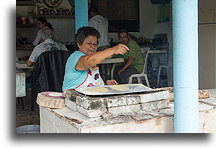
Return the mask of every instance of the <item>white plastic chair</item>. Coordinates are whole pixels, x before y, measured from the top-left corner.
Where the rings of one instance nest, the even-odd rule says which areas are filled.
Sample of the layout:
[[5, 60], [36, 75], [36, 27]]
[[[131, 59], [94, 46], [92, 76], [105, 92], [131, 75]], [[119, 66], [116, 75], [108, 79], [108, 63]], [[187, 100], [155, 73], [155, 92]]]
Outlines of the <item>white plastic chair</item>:
[[129, 77], [129, 82], [127, 83], [132, 84], [133, 78], [137, 78], [138, 83], [142, 83], [142, 79], [140, 78], [144, 77], [146, 82], [147, 86], [150, 87], [148, 79], [146, 72], [147, 68], [146, 65], [147, 67], [147, 60], [150, 48], [149, 50], [148, 48], [147, 54], [146, 52], [145, 58], [143, 70], [143, 72], [139, 74], [134, 74]]
[[159, 67], [157, 79], [157, 86], [158, 84], [159, 86], [160, 78], [161, 71], [164, 67], [167, 71], [168, 74], [168, 66], [166, 65], [160, 65]]

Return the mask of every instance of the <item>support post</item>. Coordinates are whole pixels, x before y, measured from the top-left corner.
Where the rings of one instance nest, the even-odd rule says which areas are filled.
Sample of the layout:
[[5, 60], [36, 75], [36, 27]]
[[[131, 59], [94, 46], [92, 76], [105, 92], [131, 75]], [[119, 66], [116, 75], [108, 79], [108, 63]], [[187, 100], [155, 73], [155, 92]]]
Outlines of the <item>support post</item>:
[[88, 0], [75, 0], [75, 30], [77, 31], [80, 27], [87, 26], [88, 26]]
[[198, 0], [172, 0], [173, 22], [173, 47], [174, 53], [173, 57], [174, 65], [174, 99], [175, 97], [174, 106], [174, 133], [195, 133], [199, 132], [199, 121], [198, 116], [199, 118], [198, 101]]

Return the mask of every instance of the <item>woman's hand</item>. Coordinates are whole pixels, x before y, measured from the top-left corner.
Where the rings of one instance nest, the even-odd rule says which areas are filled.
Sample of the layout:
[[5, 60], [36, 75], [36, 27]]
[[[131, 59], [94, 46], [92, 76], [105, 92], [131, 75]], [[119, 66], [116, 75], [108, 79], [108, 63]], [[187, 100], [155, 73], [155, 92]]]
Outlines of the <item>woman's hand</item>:
[[107, 80], [106, 83], [106, 85], [118, 85], [118, 83], [114, 80]]
[[112, 52], [113, 50], [113, 54], [121, 54], [122, 55], [126, 53], [129, 49], [126, 45], [122, 44], [119, 44], [111, 48]]
[[34, 65], [35, 63], [29, 60], [28, 59], [26, 63], [28, 67], [30, 67]]

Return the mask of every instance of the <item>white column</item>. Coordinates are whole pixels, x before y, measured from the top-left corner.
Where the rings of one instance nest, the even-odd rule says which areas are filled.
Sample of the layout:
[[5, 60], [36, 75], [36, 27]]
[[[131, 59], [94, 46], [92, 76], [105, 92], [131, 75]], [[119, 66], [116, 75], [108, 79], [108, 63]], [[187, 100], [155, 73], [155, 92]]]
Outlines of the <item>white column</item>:
[[172, 6], [173, 14], [173, 47], [174, 53], [173, 57], [174, 65], [174, 88], [175, 100], [174, 105], [175, 109], [174, 118], [174, 132], [179, 133], [195, 133], [199, 132], [198, 105], [198, 0], [173, 0], [172, 2], [173, 8]]

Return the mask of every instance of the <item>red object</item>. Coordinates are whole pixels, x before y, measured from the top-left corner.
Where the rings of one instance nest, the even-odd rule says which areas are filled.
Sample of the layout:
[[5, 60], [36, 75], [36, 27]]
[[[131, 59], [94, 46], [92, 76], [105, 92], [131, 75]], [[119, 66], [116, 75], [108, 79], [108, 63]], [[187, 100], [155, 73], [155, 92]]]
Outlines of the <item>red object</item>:
[[91, 87], [94, 86], [91, 82], [87, 87]]
[[92, 75], [92, 72], [89, 68], [88, 70], [88, 74]]
[[29, 56], [24, 56], [20, 59], [23, 60], [28, 60]]

